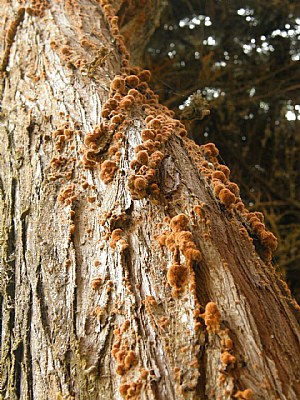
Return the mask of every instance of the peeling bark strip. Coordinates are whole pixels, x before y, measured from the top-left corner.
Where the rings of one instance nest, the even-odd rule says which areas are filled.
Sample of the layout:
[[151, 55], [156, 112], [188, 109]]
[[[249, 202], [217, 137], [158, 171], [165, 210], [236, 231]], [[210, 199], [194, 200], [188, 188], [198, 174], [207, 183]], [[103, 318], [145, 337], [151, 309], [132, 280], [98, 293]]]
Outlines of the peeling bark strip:
[[[107, 0], [98, 3], [89, 1], [43, 2], [32, 1], [22, 18], [14, 27], [14, 49], [7, 58], [8, 75], [3, 75], [3, 95], [1, 120], [0, 165], [1, 271], [0, 288], [2, 313], [1, 328], [1, 398], [18, 399], [177, 399], [295, 399], [300, 397], [299, 371], [295, 366], [300, 365], [299, 330], [299, 308], [293, 301], [284, 283], [274, 274], [270, 256], [277, 244], [275, 236], [265, 228], [262, 214], [248, 212], [239, 195], [239, 188], [230, 179], [230, 169], [218, 163], [218, 151], [212, 143], [198, 147], [188, 138], [184, 125], [174, 119], [171, 111], [159, 104], [157, 96], [149, 88], [150, 71], [131, 66], [114, 8]], [[3, 21], [20, 5], [14, 0], [0, 10]], [[7, 34], [3, 23], [0, 30], [4, 60], [7, 49], [4, 45]], [[116, 9], [126, 13], [127, 2], [116, 3]]]
[[5, 46], [5, 50], [3, 55], [2, 57], [2, 61], [0, 67], [0, 72], [5, 72], [5, 70], [8, 64], [10, 53], [11, 47], [14, 41], [14, 39], [16, 35], [18, 27], [21, 23], [24, 17], [25, 11], [26, 10], [22, 7], [17, 10], [15, 19], [11, 22], [6, 34]]

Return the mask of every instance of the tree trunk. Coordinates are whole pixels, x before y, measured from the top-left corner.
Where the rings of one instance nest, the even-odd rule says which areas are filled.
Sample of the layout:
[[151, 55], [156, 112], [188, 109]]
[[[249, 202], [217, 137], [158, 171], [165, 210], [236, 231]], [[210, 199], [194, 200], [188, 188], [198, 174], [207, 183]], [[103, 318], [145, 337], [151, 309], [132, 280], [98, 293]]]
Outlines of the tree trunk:
[[[86, 1], [34, 1], [27, 7], [24, 1], [3, 2], [1, 10], [1, 102], [0, 186], [1, 202], [1, 399], [12, 399], [289, 399], [300, 398], [299, 366], [300, 362], [298, 307], [291, 298], [285, 284], [276, 276], [270, 261], [271, 250], [276, 247], [276, 238], [265, 228], [260, 213], [249, 213], [239, 198], [238, 187], [229, 180], [229, 170], [217, 162], [217, 150], [213, 144], [197, 147], [187, 136], [183, 125], [172, 118], [172, 113], [158, 103], [157, 98], [148, 86], [149, 72], [129, 67], [127, 51], [117, 25], [114, 8], [105, 1]], [[136, 23], [142, 23], [146, 5], [137, 2]], [[126, 14], [126, 2], [118, 2], [115, 7]], [[153, 13], [160, 2], [151, 2]]]

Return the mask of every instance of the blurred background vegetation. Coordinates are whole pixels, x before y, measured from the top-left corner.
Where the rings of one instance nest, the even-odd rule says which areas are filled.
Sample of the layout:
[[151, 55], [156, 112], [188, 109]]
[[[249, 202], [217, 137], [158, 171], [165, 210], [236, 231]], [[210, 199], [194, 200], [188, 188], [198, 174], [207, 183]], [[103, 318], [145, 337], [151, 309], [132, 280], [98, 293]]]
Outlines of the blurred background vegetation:
[[300, 0], [239, 1], [205, 0], [170, 0], [166, 2], [158, 24], [146, 47], [140, 63], [152, 71], [152, 87], [160, 96], [161, 102], [173, 110], [179, 118], [184, 114], [187, 106], [193, 107], [192, 93], [201, 93], [209, 103], [210, 116], [188, 122], [191, 137], [198, 143], [215, 142], [220, 151], [221, 161], [230, 167], [232, 180], [239, 184], [243, 200], [249, 210], [258, 210], [264, 212], [266, 223], [279, 240], [279, 246], [274, 258], [275, 267], [285, 278], [298, 302], [300, 298], [300, 108]]

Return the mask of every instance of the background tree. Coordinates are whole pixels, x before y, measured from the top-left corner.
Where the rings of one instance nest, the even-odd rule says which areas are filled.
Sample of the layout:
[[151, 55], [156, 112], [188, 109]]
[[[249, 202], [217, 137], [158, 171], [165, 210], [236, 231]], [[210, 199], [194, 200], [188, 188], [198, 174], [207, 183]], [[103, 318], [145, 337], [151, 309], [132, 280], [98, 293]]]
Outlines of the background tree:
[[[184, 125], [173, 117], [173, 112], [159, 103], [157, 96], [149, 87], [150, 71], [130, 66], [124, 38], [131, 38], [130, 49], [136, 40], [142, 53], [159, 20], [159, 13], [168, 9], [165, 2], [116, 2], [112, 5], [105, 0], [100, 2], [88, 1], [4, 2], [1, 11], [1, 143], [0, 148], [1, 238], [1, 397], [12, 399], [190, 399], [269, 398], [290, 399], [299, 397], [299, 372], [294, 366], [300, 364], [298, 306], [291, 298], [287, 286], [275, 275], [270, 257], [277, 244], [275, 236], [264, 226], [262, 213], [249, 212], [241, 200], [238, 186], [230, 180], [230, 169], [218, 161], [218, 151], [212, 143], [198, 146], [188, 138]], [[116, 13], [120, 14], [123, 37], [120, 32]], [[136, 60], [140, 56], [136, 48], [132, 54]]]

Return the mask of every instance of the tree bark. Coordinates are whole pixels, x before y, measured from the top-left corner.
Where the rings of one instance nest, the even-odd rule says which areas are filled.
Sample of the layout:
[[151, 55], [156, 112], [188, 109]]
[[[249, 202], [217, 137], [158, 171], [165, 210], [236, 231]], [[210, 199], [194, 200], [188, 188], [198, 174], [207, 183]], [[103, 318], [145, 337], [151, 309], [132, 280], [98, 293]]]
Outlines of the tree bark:
[[[1, 102], [0, 186], [1, 202], [1, 399], [12, 399], [284, 399], [288, 400], [300, 398], [299, 308], [292, 300], [286, 286], [276, 275], [270, 261], [271, 250], [277, 245], [274, 236], [264, 228], [261, 215], [248, 213], [239, 196], [237, 186], [228, 180], [229, 170], [217, 162], [217, 150], [213, 145], [197, 146], [186, 137], [185, 129], [157, 99], [147, 85], [149, 73], [129, 66], [127, 51], [117, 26], [115, 11], [107, 1], [32, 2], [28, 7], [21, 1], [4, 2], [1, 11]], [[125, 2], [115, 8], [127, 12]]]

